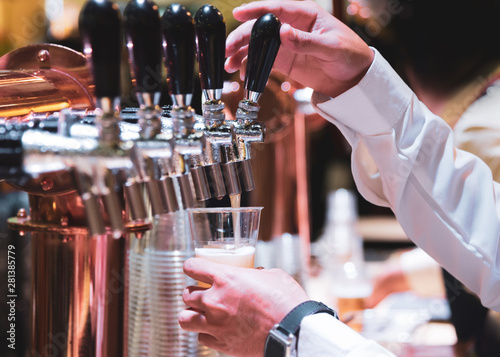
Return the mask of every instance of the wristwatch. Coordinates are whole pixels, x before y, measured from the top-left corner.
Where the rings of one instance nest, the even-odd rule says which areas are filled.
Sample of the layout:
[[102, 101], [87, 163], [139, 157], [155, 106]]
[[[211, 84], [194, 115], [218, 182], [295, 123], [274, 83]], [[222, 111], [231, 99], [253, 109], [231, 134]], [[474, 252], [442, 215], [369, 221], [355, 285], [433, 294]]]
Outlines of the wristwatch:
[[331, 315], [338, 319], [336, 312], [323, 303], [315, 301], [309, 300], [298, 305], [285, 316], [282, 321], [274, 326], [268, 335], [265, 346], [264, 357], [295, 357], [297, 354], [297, 344], [301, 322], [304, 317], [314, 314], [323, 312]]

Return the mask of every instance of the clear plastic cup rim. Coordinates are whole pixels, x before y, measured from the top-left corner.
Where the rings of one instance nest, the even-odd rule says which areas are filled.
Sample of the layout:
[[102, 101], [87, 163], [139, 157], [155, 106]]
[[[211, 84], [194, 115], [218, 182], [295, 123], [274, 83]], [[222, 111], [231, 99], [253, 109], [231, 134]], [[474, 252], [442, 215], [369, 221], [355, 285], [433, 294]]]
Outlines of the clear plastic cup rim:
[[254, 206], [256, 207], [242, 207], [238, 208], [226, 207], [201, 208], [191, 208], [187, 209], [188, 214], [189, 213], [221, 213], [232, 212], [230, 213], [239, 212], [259, 212], [265, 207], [260, 207]]

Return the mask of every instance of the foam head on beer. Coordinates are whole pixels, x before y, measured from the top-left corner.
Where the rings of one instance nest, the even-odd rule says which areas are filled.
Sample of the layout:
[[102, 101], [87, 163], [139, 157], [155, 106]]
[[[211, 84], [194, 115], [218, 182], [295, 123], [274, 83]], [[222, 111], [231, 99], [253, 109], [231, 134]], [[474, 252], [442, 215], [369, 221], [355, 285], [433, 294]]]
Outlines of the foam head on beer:
[[[254, 268], [255, 246], [257, 241], [262, 207], [232, 208], [201, 208], [188, 210], [192, 239], [196, 257], [212, 261], [223, 264], [248, 268]], [[200, 286], [209, 286], [205, 284], [200, 283]]]

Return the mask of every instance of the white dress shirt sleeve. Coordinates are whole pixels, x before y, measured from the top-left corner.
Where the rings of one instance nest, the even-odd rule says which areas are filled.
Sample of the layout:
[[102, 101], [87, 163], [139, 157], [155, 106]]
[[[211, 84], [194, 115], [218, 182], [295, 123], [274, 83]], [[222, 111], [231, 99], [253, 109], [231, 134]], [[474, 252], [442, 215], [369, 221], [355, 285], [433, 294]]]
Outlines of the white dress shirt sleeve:
[[370, 340], [366, 339], [350, 328], [329, 314], [323, 313], [306, 316], [302, 321], [300, 331], [298, 345], [298, 357], [393, 357], [395, 356], [381, 346]]
[[368, 72], [358, 85], [333, 99], [318, 93], [313, 94], [313, 104], [319, 113], [339, 127], [352, 147], [352, 170], [358, 189], [364, 197], [373, 203], [391, 207], [408, 237], [481, 298], [483, 305], [500, 312], [500, 207], [500, 185], [493, 181], [491, 171], [486, 164], [475, 156], [454, 147], [452, 130], [444, 121], [430, 112], [416, 97], [375, 49], [375, 58]]

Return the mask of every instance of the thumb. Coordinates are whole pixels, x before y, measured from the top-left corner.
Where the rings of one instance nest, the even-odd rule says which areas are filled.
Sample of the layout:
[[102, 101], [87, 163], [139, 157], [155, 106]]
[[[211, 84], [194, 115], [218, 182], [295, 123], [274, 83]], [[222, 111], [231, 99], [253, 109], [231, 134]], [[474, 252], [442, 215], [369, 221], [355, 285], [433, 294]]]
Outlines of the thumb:
[[211, 284], [213, 283], [214, 279], [220, 272], [222, 267], [221, 264], [216, 263], [205, 259], [197, 258], [190, 258], [184, 262], [183, 269], [185, 274], [196, 280], [205, 282]]

